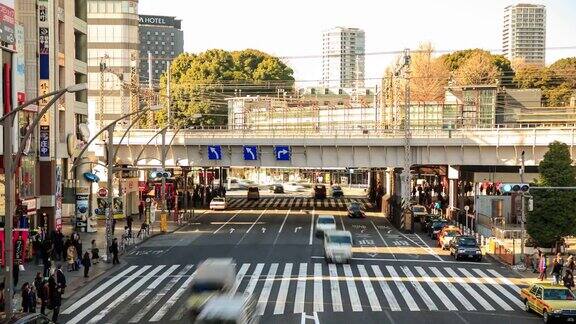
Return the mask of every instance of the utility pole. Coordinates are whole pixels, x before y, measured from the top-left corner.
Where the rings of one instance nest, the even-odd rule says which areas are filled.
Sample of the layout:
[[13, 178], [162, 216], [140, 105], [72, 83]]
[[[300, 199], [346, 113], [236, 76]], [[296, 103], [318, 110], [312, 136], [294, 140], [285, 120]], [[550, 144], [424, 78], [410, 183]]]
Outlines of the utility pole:
[[99, 125], [98, 129], [102, 129], [103, 125], [104, 105], [104, 75], [107, 68], [106, 65], [105, 61], [104, 61], [106, 57], [102, 57], [100, 61], [100, 70], [99, 79], [100, 83], [99, 94], [100, 103], [99, 112]]
[[136, 56], [133, 52], [130, 58], [131, 62], [130, 69], [130, 82], [129, 86], [130, 92], [130, 113], [133, 113], [139, 110], [139, 93], [138, 74], [137, 67]]
[[[521, 211], [522, 209], [521, 216], [521, 239], [520, 256], [521, 260], [524, 260], [524, 256], [525, 234], [525, 195], [524, 191], [521, 191]], [[525, 160], [525, 151], [522, 151], [521, 156], [521, 160], [520, 177], [521, 183], [524, 183]]]
[[[152, 52], [148, 50], [148, 99], [148, 107], [152, 106], [153, 96], [154, 96], [153, 83], [153, 65]], [[152, 127], [153, 124], [154, 126], [154, 114], [152, 111], [149, 113], [148, 120], [148, 127]]]
[[171, 82], [170, 63], [172, 63], [168, 60], [166, 65], [167, 81], [167, 125], [171, 125]]

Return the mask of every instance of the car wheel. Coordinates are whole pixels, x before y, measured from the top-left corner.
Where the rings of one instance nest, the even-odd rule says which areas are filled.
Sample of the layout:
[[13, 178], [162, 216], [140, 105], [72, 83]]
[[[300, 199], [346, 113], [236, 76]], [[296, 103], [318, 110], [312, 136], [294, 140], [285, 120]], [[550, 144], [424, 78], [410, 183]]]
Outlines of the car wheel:
[[477, 262], [481, 262], [482, 261], [482, 257], [478, 257], [477, 260]]
[[456, 253], [454, 257], [456, 261], [459, 261], [459, 257]]
[[527, 299], [525, 299], [524, 302], [524, 310], [529, 313], [531, 312], [531, 307], [530, 309], [529, 303]]
[[549, 316], [547, 310], [544, 309], [543, 312], [542, 317], [543, 315], [543, 322], [546, 323], [546, 324], [551, 322], [549, 318]]

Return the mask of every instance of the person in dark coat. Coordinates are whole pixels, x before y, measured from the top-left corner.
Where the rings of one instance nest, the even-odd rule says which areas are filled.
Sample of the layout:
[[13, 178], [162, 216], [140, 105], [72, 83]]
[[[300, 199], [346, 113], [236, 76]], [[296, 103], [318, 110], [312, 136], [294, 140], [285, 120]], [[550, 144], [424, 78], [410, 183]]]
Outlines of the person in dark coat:
[[50, 276], [48, 282], [49, 308], [51, 308], [53, 312], [52, 319], [53, 323], [57, 323], [60, 308], [62, 300], [62, 294], [56, 279], [55, 276]]
[[111, 246], [110, 247], [110, 252], [112, 253], [113, 257], [113, 265], [118, 264], [120, 263], [118, 257], [119, 250], [118, 245], [117, 238], [114, 238]]
[[29, 312], [30, 308], [30, 301], [29, 297], [30, 291], [30, 286], [28, 282], [25, 282], [21, 288], [21, 296], [22, 300], [21, 304], [22, 308], [22, 312], [26, 313]]
[[49, 285], [47, 280], [43, 280], [41, 286], [37, 289], [37, 293], [41, 303], [41, 307], [40, 311], [42, 315], [46, 315], [46, 309], [50, 304]]
[[28, 309], [30, 313], [34, 313], [36, 312], [37, 296], [36, 289], [34, 285], [29, 285], [28, 301], [28, 305], [29, 309]]
[[129, 215], [126, 217], [126, 221], [128, 229], [128, 237], [132, 237], [132, 230], [133, 220], [131, 215]]
[[18, 265], [16, 261], [13, 266], [13, 274], [12, 272], [13, 278], [14, 288], [17, 287], [19, 279], [19, 263]]
[[61, 293], [62, 294], [64, 294], [65, 289], [67, 285], [66, 282], [66, 278], [64, 273], [61, 268], [61, 265], [59, 265], [58, 264], [57, 269], [55, 272], [55, 276], [56, 282]]
[[88, 278], [89, 277], [88, 275], [89, 269], [91, 265], [91, 261], [90, 254], [86, 250], [82, 259], [82, 264], [84, 268], [84, 278]]

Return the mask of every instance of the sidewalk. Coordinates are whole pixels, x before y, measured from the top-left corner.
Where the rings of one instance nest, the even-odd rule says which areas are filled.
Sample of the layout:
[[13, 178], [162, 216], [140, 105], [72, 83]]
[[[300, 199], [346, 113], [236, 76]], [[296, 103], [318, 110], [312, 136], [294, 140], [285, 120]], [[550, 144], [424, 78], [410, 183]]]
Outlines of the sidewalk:
[[[52, 262], [52, 268], [55, 269], [57, 265], [61, 264], [66, 277], [67, 285], [63, 298], [65, 299], [84, 286], [88, 283], [114, 267], [111, 263], [106, 263], [101, 259], [100, 262], [91, 266], [89, 272], [89, 278], [84, 278], [83, 273], [85, 269], [81, 268], [77, 271], [66, 271], [66, 260], [57, 260]], [[106, 255], [105, 220], [98, 220], [95, 233], [90, 233], [79, 232], [83, 251], [91, 251], [91, 241], [95, 240], [101, 257]], [[42, 261], [36, 266], [34, 258], [32, 260], [24, 264], [25, 271], [20, 271], [18, 283], [15, 290], [16, 294], [14, 301], [15, 309], [19, 310], [21, 306], [20, 288], [24, 282], [33, 282], [37, 272], [42, 273], [43, 269]], [[133, 222], [132, 229], [134, 240], [133, 244], [127, 245], [125, 253], [130, 251], [146, 240], [157, 235], [163, 234], [160, 230], [160, 225], [159, 220], [151, 224], [149, 236], [142, 235], [139, 239], [136, 236], [142, 223], [136, 216]], [[114, 236], [121, 242], [121, 237], [124, 232], [125, 220], [117, 220], [115, 228]], [[168, 228], [167, 233], [171, 233], [181, 227], [177, 222], [172, 221], [168, 221]], [[73, 231], [73, 227], [67, 222], [63, 227], [62, 233], [67, 237], [71, 235]], [[0, 277], [3, 282], [4, 276], [3, 267], [0, 271]], [[196, 210], [196, 218], [204, 211]], [[119, 258], [121, 263], [123, 262], [121, 253]]]

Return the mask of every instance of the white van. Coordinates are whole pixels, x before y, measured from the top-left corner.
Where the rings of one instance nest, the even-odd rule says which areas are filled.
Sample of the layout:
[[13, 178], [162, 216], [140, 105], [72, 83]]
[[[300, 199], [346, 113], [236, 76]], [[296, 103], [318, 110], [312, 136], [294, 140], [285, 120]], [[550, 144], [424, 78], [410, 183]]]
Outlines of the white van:
[[326, 262], [343, 263], [349, 263], [351, 260], [353, 255], [352, 248], [353, 243], [352, 238], [351, 232], [347, 231], [339, 230], [326, 231], [324, 237], [324, 254]]
[[236, 274], [236, 265], [233, 259], [229, 258], [211, 258], [205, 260], [198, 266], [190, 285], [190, 296], [187, 302], [187, 307], [191, 317], [193, 319], [199, 314], [208, 301], [217, 296], [228, 293], [234, 285]]
[[215, 323], [238, 324], [256, 324], [259, 322], [257, 301], [250, 295], [237, 294], [235, 295], [224, 295], [212, 298], [206, 304], [194, 323], [211, 324]]

